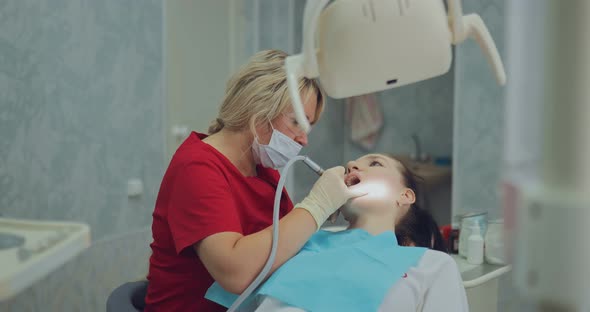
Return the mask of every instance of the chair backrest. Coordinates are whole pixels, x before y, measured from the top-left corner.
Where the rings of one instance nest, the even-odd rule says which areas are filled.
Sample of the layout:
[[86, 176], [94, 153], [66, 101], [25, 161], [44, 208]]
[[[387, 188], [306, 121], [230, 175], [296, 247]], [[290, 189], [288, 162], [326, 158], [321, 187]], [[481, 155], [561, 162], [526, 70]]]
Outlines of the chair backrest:
[[108, 312], [130, 312], [143, 311], [145, 305], [145, 301], [144, 299], [147, 291], [148, 283], [147, 281], [138, 281], [136, 282], [129, 282], [122, 285], [113, 290], [107, 299], [106, 310]]

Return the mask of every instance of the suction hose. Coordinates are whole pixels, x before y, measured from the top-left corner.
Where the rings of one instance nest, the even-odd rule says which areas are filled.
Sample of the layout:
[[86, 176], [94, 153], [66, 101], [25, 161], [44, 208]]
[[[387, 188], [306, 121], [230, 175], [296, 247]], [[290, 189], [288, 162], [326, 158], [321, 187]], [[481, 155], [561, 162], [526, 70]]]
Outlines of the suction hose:
[[280, 177], [275, 193], [273, 213], [273, 227], [271, 251], [267, 260], [263, 268], [259, 274], [237, 299], [227, 311], [232, 312], [236, 311], [241, 304], [246, 300], [263, 281], [270, 270], [275, 259], [278, 244], [279, 232], [279, 221], [280, 201], [282, 193], [290, 167], [297, 161], [302, 161], [318, 175], [322, 175], [324, 171], [319, 165], [306, 156], [297, 156], [290, 160], [285, 166]]

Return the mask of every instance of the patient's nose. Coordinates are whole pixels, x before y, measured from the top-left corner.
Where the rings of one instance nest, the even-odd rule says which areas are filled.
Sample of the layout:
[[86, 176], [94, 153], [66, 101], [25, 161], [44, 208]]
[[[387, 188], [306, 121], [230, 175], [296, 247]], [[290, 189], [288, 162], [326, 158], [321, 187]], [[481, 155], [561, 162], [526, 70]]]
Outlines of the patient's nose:
[[349, 161], [347, 164], [347, 172], [350, 172], [354, 170], [359, 170], [359, 169], [356, 162], [354, 161]]
[[306, 133], [303, 133], [303, 134], [296, 136], [294, 140], [298, 143], [303, 146], [307, 146], [308, 142], [308, 138]]

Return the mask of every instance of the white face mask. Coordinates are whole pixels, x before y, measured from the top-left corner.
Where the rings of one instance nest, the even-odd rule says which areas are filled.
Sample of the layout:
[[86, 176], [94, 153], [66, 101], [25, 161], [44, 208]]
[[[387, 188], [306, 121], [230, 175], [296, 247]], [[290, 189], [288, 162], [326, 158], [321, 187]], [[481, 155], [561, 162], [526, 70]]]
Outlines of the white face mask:
[[297, 156], [302, 148], [302, 146], [298, 143], [281, 132], [273, 128], [273, 129], [270, 141], [268, 145], [260, 144], [257, 137], [254, 140], [252, 147], [255, 162], [267, 168], [279, 169], [285, 166], [289, 160]]

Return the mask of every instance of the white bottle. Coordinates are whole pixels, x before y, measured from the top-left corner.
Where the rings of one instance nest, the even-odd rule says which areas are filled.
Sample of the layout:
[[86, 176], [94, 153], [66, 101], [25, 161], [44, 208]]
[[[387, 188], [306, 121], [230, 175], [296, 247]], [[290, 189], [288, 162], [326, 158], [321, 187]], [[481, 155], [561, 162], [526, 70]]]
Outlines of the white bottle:
[[471, 233], [468, 239], [467, 250], [467, 261], [471, 264], [475, 265], [479, 265], [483, 263], [484, 257], [484, 240], [481, 234], [481, 230], [478, 223], [470, 227]]

